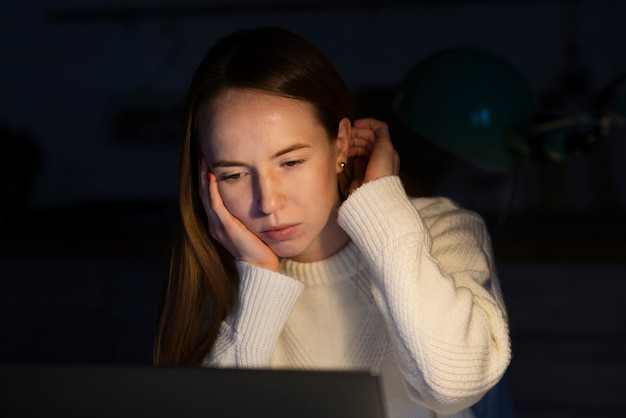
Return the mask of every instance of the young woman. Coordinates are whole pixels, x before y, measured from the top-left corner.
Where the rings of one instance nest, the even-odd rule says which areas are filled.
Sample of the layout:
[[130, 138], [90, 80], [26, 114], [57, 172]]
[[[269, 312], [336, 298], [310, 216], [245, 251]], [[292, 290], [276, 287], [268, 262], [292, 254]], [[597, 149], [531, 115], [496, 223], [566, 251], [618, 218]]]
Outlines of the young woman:
[[354, 120], [350, 94], [339, 75], [315, 47], [299, 36], [280, 29], [266, 28], [235, 33], [217, 42], [200, 65], [190, 86], [181, 157], [180, 196], [181, 226], [173, 252], [155, 350], [155, 364], [195, 364], [214, 367], [373, 370], [380, 372], [386, 411], [389, 417], [431, 417], [434, 413], [473, 417], [471, 407], [502, 378], [511, 357], [506, 314], [494, 268], [491, 245], [481, 218], [443, 198], [409, 198], [399, 178], [399, 157], [392, 145], [386, 123], [372, 119]]

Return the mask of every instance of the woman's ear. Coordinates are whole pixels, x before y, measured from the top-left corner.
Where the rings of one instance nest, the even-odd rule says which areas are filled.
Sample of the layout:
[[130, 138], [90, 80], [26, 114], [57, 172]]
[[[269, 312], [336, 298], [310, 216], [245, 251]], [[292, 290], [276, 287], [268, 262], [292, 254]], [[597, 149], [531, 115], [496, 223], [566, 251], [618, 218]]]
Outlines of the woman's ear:
[[[337, 159], [336, 161], [338, 168], [340, 163], [345, 163], [348, 158], [348, 153], [350, 145], [351, 123], [350, 119], [346, 118], [342, 118], [339, 123], [337, 136], [336, 141], [336, 155]], [[342, 170], [339, 168], [338, 172]]]

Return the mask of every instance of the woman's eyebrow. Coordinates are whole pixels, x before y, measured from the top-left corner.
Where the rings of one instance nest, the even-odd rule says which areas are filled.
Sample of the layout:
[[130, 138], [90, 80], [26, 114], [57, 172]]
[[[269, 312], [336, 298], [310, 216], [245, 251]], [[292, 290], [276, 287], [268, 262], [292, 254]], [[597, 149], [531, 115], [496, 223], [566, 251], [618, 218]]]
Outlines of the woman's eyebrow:
[[212, 166], [213, 168], [218, 167], [229, 167], [240, 166], [244, 166], [245, 164], [241, 162], [232, 161], [224, 160], [220, 160], [215, 162]]
[[311, 148], [311, 146], [307, 144], [301, 143], [296, 143], [279, 151], [272, 155], [272, 159], [276, 158], [294, 151], [299, 150], [305, 148]]
[[[289, 153], [295, 151], [306, 148], [311, 148], [311, 145], [302, 143], [296, 143], [278, 151], [272, 155], [270, 159], [274, 159]], [[228, 167], [245, 166], [246, 164], [242, 162], [225, 160], [219, 160], [213, 163], [212, 167]]]

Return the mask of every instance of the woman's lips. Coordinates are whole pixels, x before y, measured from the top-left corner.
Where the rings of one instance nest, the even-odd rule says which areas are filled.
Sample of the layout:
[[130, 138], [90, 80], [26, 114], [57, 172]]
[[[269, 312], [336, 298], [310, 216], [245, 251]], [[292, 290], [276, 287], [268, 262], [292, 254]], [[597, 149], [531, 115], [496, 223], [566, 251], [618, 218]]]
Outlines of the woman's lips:
[[291, 237], [296, 232], [298, 225], [294, 223], [294, 225], [283, 226], [275, 228], [262, 231], [262, 235], [268, 239], [274, 241], [278, 241], [285, 240]]

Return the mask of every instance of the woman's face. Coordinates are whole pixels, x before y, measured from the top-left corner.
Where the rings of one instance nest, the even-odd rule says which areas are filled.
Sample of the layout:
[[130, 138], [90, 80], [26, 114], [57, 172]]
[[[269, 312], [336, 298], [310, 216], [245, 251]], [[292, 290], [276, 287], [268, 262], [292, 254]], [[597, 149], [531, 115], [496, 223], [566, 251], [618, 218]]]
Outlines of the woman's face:
[[241, 221], [279, 256], [305, 262], [317, 261], [332, 255], [350, 240], [336, 220], [339, 197], [336, 174], [340, 171], [339, 163], [346, 160], [350, 131], [349, 119], [342, 120], [338, 127], [338, 138], [329, 139], [326, 131], [316, 118], [312, 106], [306, 102], [243, 89], [229, 89], [217, 99], [211, 111], [201, 116], [200, 141], [210, 169], [218, 179], [219, 190], [225, 205], [232, 214]]

